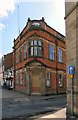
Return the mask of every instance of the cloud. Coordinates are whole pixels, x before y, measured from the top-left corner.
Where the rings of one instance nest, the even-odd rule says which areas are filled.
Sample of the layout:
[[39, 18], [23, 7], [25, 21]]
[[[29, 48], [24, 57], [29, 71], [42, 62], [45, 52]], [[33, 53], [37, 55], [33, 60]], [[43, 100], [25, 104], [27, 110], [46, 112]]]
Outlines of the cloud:
[[5, 25], [1, 23], [0, 24], [0, 30], [1, 30], [5, 29]]
[[8, 15], [9, 10], [10, 11], [13, 12], [15, 8], [14, 1], [15, 0], [1, 0], [0, 3], [0, 18], [7, 17]]

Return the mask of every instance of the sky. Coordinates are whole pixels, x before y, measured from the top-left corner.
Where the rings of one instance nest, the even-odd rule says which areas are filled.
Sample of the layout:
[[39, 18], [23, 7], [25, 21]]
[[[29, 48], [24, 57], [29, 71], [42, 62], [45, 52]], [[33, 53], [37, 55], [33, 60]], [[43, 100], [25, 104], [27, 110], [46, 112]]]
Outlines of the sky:
[[[18, 29], [19, 28], [21, 33], [27, 22], [28, 17], [30, 17], [31, 20], [37, 19], [40, 20], [43, 16], [45, 20], [45, 21], [48, 25], [56, 30], [62, 34], [65, 35], [65, 19], [64, 21], [65, 13], [65, 5], [64, 0], [0, 0], [0, 59], [2, 55], [9, 53], [13, 51], [12, 46], [13, 48], [14, 42], [13, 44], [14, 38], [16, 39], [19, 34]], [[18, 22], [18, 12], [19, 14], [19, 25]], [[18, 4], [19, 6], [19, 13], [18, 10]]]

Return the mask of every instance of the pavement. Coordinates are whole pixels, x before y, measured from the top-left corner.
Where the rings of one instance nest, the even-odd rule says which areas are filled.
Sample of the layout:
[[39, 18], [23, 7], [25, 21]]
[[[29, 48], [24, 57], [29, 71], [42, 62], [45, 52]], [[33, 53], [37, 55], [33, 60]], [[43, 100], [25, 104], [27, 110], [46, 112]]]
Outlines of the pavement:
[[29, 99], [39, 101], [46, 100], [50, 99], [49, 100], [54, 98], [55, 100], [55, 98], [66, 97], [66, 94], [61, 94], [57, 95], [50, 95], [38, 96], [33, 95], [35, 96], [30, 95], [32, 96], [28, 96]]
[[[66, 94], [50, 95], [42, 95], [44, 96], [40, 95], [36, 96], [38, 95], [30, 95], [32, 96], [27, 95], [24, 93], [18, 91], [10, 90], [2, 89], [2, 96], [0, 98], [2, 98], [2, 100], [8, 99], [9, 97], [9, 99], [13, 98], [11, 99], [16, 98], [16, 100], [20, 100], [21, 97], [21, 100], [25, 100], [24, 99], [28, 101], [28, 100], [31, 101], [37, 101], [46, 100], [56, 98], [60, 97], [58, 98], [62, 97], [66, 97]], [[0, 90], [1, 90], [1, 89], [0, 88]], [[7, 96], [7, 94], [8, 94], [8, 95]]]
[[62, 108], [61, 110], [57, 110], [59, 111], [52, 113], [54, 114], [46, 115], [40, 118], [55, 118], [62, 119], [66, 120], [66, 108]]
[[66, 120], [66, 108], [63, 108], [53, 113], [51, 113], [47, 114], [47, 113], [43, 115], [36, 116], [30, 117], [31, 118], [26, 120], [50, 120], [48, 119], [53, 120]]

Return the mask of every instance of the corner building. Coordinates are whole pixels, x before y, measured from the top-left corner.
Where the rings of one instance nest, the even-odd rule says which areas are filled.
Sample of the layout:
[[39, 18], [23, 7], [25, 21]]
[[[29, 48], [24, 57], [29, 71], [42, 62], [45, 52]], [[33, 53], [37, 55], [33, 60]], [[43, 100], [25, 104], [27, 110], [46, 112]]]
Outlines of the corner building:
[[25, 93], [29, 95], [35, 94], [38, 95], [43, 95], [54, 94], [65, 93], [66, 91], [66, 52], [65, 41], [64, 39], [65, 37], [55, 30], [49, 26], [47, 24], [44, 20], [43, 16], [41, 20], [30, 20], [30, 18], [28, 18], [27, 24], [20, 34], [15, 41], [15, 38], [14, 41], [14, 81], [14, 89]]

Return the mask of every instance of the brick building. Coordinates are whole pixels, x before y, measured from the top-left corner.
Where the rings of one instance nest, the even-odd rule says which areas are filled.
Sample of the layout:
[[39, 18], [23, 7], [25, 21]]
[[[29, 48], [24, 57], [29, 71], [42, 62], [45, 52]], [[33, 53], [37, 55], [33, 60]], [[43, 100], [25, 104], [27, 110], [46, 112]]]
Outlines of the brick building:
[[14, 85], [13, 80], [13, 52], [12, 52], [10, 53], [9, 53], [5, 55], [4, 56], [3, 64], [4, 66], [3, 79], [3, 83], [6, 83], [6, 86], [13, 88], [13, 83]]
[[20, 34], [16, 39], [16, 40], [14, 39], [14, 79], [14, 89], [20, 91], [24, 92], [27, 94], [38, 94], [43, 95], [50, 94], [65, 93], [66, 91], [66, 50], [64, 36], [49, 26], [47, 24], [44, 20], [43, 16], [41, 20], [30, 20], [30, 18], [28, 18], [27, 24]]
[[[65, 14], [66, 12], [65, 20], [66, 18], [66, 55], [67, 61], [66, 59], [67, 63], [66, 62], [67, 66], [66, 64], [67, 68], [68, 66], [73, 65], [75, 67], [75, 71], [74, 75], [73, 82], [71, 83], [71, 79], [69, 77], [67, 72], [67, 113], [68, 117], [71, 117], [69, 116], [73, 115], [78, 117], [78, 0], [77, 2], [75, 1], [76, 2], [72, 1], [74, 2], [69, 2], [66, 0], [66, 4], [65, 5], [66, 9]], [[72, 83], [72, 89], [73, 93], [72, 91], [73, 95], [72, 94], [73, 98], [71, 101], [72, 96], [71, 98], [71, 85]], [[72, 106], [71, 104], [72, 102]], [[69, 118], [68, 119], [69, 120]]]

